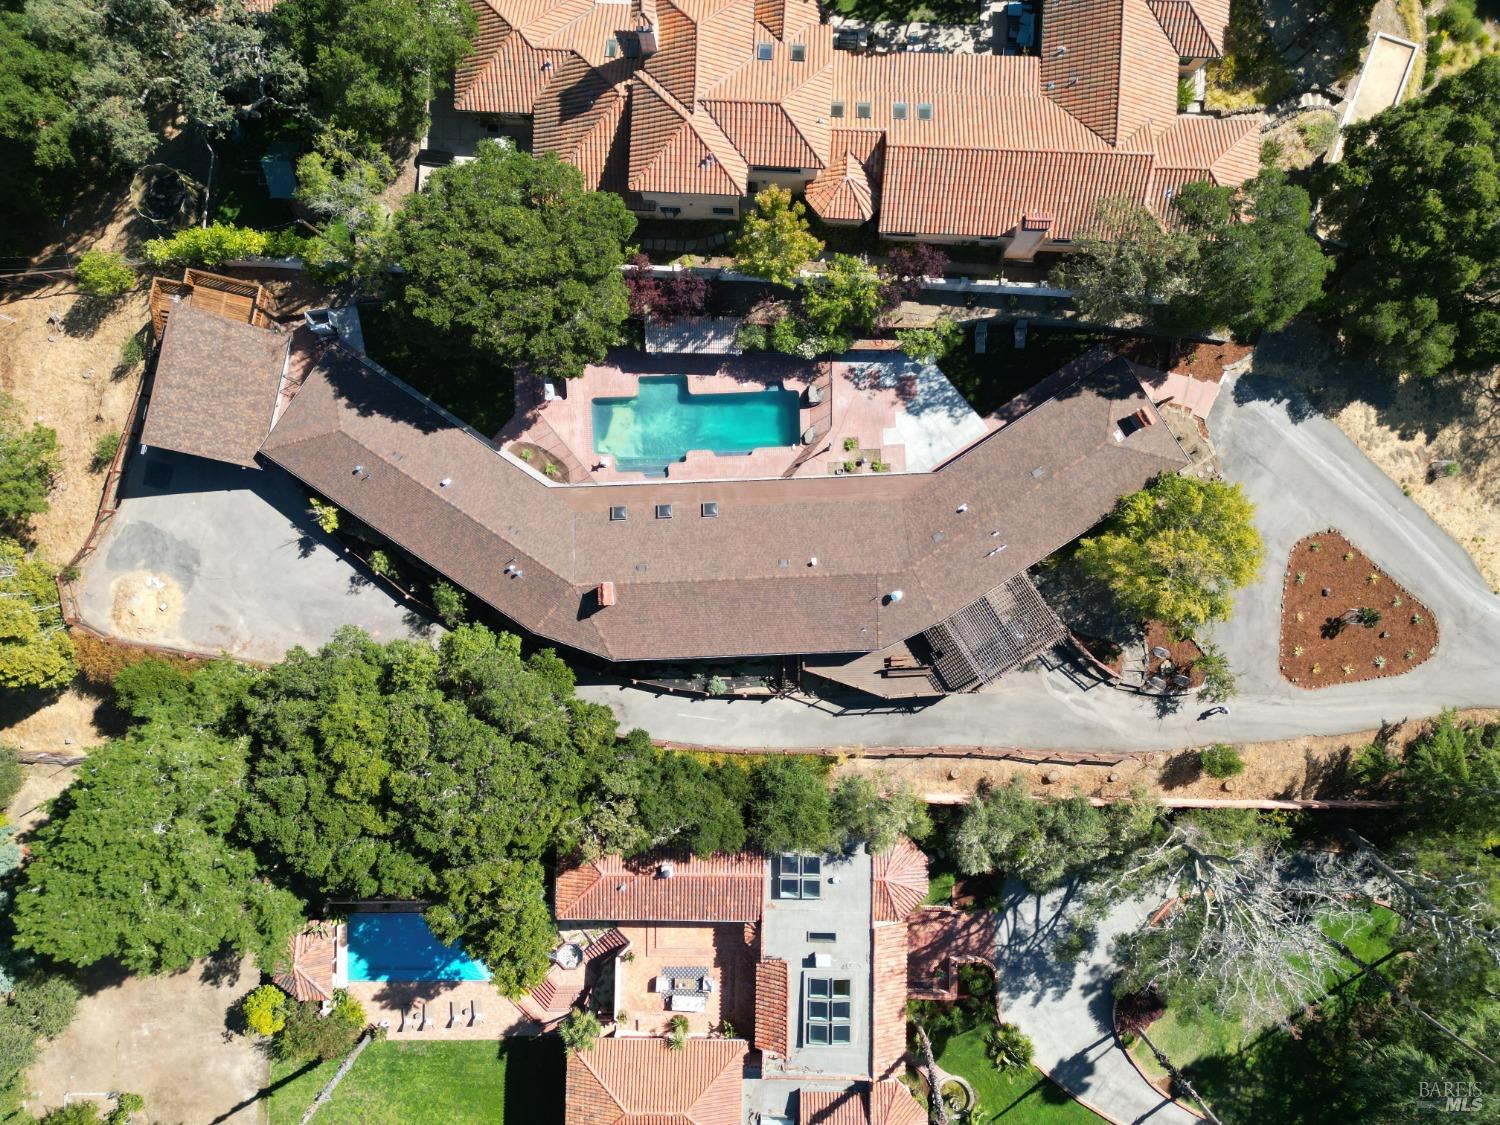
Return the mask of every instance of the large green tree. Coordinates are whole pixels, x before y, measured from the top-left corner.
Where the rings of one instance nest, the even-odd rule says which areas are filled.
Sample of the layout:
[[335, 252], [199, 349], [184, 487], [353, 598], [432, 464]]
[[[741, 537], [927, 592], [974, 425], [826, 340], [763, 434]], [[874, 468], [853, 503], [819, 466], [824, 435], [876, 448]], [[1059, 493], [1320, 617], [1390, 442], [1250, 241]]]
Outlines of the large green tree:
[[302, 917], [300, 901], [261, 879], [255, 856], [225, 840], [242, 800], [246, 766], [244, 743], [182, 724], [155, 722], [92, 752], [33, 840], [33, 855], [13, 907], [18, 946], [80, 966], [115, 957], [131, 972], [147, 974], [179, 970], [227, 944], [255, 955], [268, 970], [282, 954], [288, 937]]
[[1080, 542], [1076, 558], [1086, 573], [1109, 588], [1121, 606], [1144, 620], [1159, 620], [1185, 633], [1208, 622], [1228, 619], [1234, 592], [1254, 580], [1263, 563], [1263, 545], [1252, 521], [1254, 510], [1239, 486], [1168, 473], [1143, 490], [1124, 496], [1101, 532]]
[[[24, 220], [57, 213], [77, 189], [77, 178], [88, 162], [87, 140], [79, 133], [72, 95], [77, 58], [69, 47], [43, 44], [34, 36], [30, 18], [17, 4], [7, 3], [0, 6], [0, 122], [0, 205], [15, 224], [9, 237], [18, 235]], [[19, 253], [21, 245], [10, 245], [7, 236], [0, 233], [0, 253]]]
[[26, 426], [19, 403], [0, 393], [0, 530], [14, 531], [25, 526], [31, 517], [46, 512], [49, 507], [48, 498], [59, 467], [55, 431], [40, 424]]
[[1167, 228], [1146, 208], [1130, 198], [1110, 198], [1101, 201], [1091, 224], [1075, 241], [1071, 252], [1054, 272], [1054, 282], [1071, 290], [1076, 308], [1085, 319], [1104, 324], [1141, 324], [1154, 322], [1163, 304], [1185, 292], [1197, 247], [1196, 240], [1184, 231]]
[[381, 646], [356, 630], [345, 630], [316, 654], [297, 650], [258, 681], [245, 707], [253, 759], [242, 829], [278, 876], [314, 895], [427, 898], [433, 930], [486, 960], [499, 986], [519, 992], [540, 980], [554, 933], [547, 921], [539, 859], [558, 842], [582, 837], [578, 824], [591, 816], [584, 790], [618, 758], [615, 721], [606, 708], [574, 699], [572, 674], [551, 651], [523, 659], [518, 638], [465, 625], [444, 637], [440, 647], [400, 641]]
[[755, 208], [744, 215], [733, 247], [737, 266], [741, 271], [783, 285], [793, 284], [809, 261], [822, 251], [824, 244], [811, 234], [804, 203], [793, 201], [789, 190], [770, 184], [755, 195]]
[[425, 128], [428, 102], [448, 84], [456, 64], [469, 52], [477, 23], [472, 8], [461, 0], [282, 0], [272, 15], [277, 37], [288, 45], [308, 71], [310, 112], [321, 121], [352, 132], [362, 140], [379, 143], [420, 137]]
[[1349, 129], [1342, 162], [1334, 167], [1324, 209], [1343, 246], [1342, 260], [1329, 292], [1350, 342], [1391, 370], [1432, 376], [1445, 371], [1478, 372], [1500, 363], [1500, 57], [1488, 56], [1465, 72], [1446, 78], [1427, 93]]
[[1270, 167], [1238, 189], [1201, 182], [1186, 185], [1176, 200], [1176, 209], [1197, 244], [1189, 270], [1187, 291], [1169, 301], [1156, 320], [1181, 332], [1194, 333], [1226, 329], [1245, 340], [1262, 330], [1278, 330], [1321, 296], [1323, 283], [1332, 263], [1311, 233], [1311, 201], [1305, 189], [1288, 183], [1284, 172]]
[[628, 312], [627, 292], [620, 268], [635, 221], [616, 194], [586, 190], [579, 171], [550, 154], [538, 158], [494, 142], [481, 142], [474, 161], [437, 172], [429, 189], [406, 198], [390, 239], [390, 255], [404, 270], [387, 305], [430, 344], [446, 341], [508, 367], [524, 366], [549, 377], [575, 377], [614, 343]]

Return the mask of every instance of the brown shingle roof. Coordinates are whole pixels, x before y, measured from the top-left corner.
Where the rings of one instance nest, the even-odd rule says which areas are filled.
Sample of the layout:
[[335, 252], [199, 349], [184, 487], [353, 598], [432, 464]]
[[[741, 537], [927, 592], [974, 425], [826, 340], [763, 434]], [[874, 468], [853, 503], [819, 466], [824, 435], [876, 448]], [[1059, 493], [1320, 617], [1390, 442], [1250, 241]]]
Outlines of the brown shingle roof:
[[742, 1040], [689, 1038], [681, 1050], [671, 1050], [664, 1038], [601, 1038], [593, 1049], [569, 1055], [567, 1066], [566, 1117], [569, 1125], [740, 1125], [742, 1080], [746, 1046]]
[[876, 922], [889, 921], [903, 921], [925, 900], [929, 887], [927, 856], [906, 837], [900, 837], [892, 848], [872, 856], [872, 920]]
[[[1154, 409], [1128, 365], [1099, 356], [1037, 406], [931, 474], [684, 483], [656, 482], [600, 487], [556, 488], [337, 344], [328, 349], [262, 447], [267, 457], [534, 634], [614, 660], [680, 659], [748, 654], [870, 651], [913, 635], [970, 603], [1092, 527], [1112, 509], [1118, 497], [1187, 462], [1165, 426], [1146, 427], [1117, 442], [1118, 422], [1141, 409]], [[705, 371], [746, 363], [738, 359], [631, 355], [631, 370]], [[663, 498], [692, 513], [703, 500], [720, 503], [717, 520], [647, 518]], [[616, 604], [598, 611], [593, 592], [601, 580], [615, 582]], [[635, 518], [609, 520], [614, 505], [625, 505]], [[884, 597], [898, 587], [906, 594], [898, 603]]]
[[234, 321], [183, 302], [173, 309], [166, 325], [141, 441], [146, 445], [257, 468], [255, 456], [269, 431], [291, 335]]
[[758, 1050], [785, 1057], [790, 1049], [788, 1011], [790, 999], [788, 965], [783, 959], [764, 959], [756, 966], [754, 1044]]
[[[661, 852], [631, 859], [611, 855], [558, 872], [555, 887], [555, 916], [561, 920], [729, 922], [758, 920], [761, 916], [765, 884], [765, 859], [758, 854], [718, 855], [706, 859], [678, 853]], [[663, 863], [672, 864], [672, 877], [663, 877]]]

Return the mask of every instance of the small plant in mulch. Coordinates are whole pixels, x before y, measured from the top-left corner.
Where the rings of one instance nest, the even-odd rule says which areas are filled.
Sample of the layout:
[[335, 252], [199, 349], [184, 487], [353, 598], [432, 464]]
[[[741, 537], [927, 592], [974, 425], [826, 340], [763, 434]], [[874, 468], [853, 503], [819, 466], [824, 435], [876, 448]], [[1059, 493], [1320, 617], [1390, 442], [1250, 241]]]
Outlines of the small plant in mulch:
[[1246, 768], [1243, 758], [1235, 748], [1226, 744], [1216, 744], [1199, 751], [1199, 759], [1203, 772], [1212, 778], [1225, 779], [1241, 774]]
[[[1429, 611], [1350, 541], [1330, 530], [1293, 548], [1284, 579], [1279, 668], [1286, 679], [1308, 689], [1402, 673], [1430, 657], [1438, 641], [1438, 631]], [[1371, 596], [1375, 589], [1382, 591], [1377, 601]]]

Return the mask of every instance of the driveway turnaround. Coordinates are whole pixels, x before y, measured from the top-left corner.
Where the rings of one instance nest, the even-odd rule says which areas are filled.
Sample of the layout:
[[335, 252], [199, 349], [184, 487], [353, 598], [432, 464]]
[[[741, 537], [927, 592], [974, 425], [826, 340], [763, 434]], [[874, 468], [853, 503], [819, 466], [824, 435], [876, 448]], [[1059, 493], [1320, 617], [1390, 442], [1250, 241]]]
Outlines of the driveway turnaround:
[[1034, 1042], [1034, 1063], [1070, 1094], [1116, 1122], [1150, 1122], [1156, 1125], [1196, 1125], [1201, 1120], [1168, 1099], [1140, 1075], [1113, 1034], [1113, 979], [1117, 970], [1109, 951], [1116, 937], [1139, 927], [1151, 908], [1142, 901], [1115, 906], [1099, 923], [1091, 946], [1072, 962], [1059, 957], [1055, 946], [1063, 935], [1066, 913], [1074, 904], [1075, 886], [1063, 887], [1038, 897], [1012, 881], [1005, 887], [1005, 904], [998, 931], [997, 982], [1002, 1017], [1025, 1032]]
[[[1463, 550], [1338, 430], [1284, 383], [1246, 374], [1220, 392], [1209, 420], [1227, 479], [1240, 483], [1257, 508], [1256, 523], [1265, 541], [1266, 565], [1260, 580], [1237, 595], [1233, 619], [1215, 635], [1239, 677], [1239, 693], [1229, 704], [1231, 714], [1199, 719], [1206, 706], [1189, 700], [1175, 713], [1162, 715], [1152, 700], [1101, 686], [1082, 691], [1059, 673], [1031, 669], [1008, 674], [980, 693], [953, 696], [919, 710], [851, 694], [810, 702], [789, 699], [761, 701], [687, 700], [600, 681], [580, 688], [581, 696], [610, 705], [626, 726], [643, 726], [657, 738], [688, 743], [748, 747], [887, 746], [993, 746], [1116, 751], [1173, 749], [1216, 741], [1267, 741], [1309, 734], [1335, 735], [1373, 728], [1388, 720], [1429, 716], [1446, 707], [1500, 707], [1500, 601]], [[1284, 682], [1277, 669], [1282, 581], [1290, 549], [1304, 534], [1336, 527], [1432, 610], [1440, 629], [1440, 647], [1432, 659], [1400, 676], [1308, 691]]]
[[426, 636], [432, 627], [344, 555], [339, 545], [310, 520], [305, 492], [279, 468], [247, 469], [157, 449], [132, 456], [121, 491], [121, 502], [96, 551], [83, 563], [79, 602], [83, 621], [101, 632], [126, 639], [271, 663], [295, 645], [315, 649], [344, 624], [358, 624], [378, 639]]

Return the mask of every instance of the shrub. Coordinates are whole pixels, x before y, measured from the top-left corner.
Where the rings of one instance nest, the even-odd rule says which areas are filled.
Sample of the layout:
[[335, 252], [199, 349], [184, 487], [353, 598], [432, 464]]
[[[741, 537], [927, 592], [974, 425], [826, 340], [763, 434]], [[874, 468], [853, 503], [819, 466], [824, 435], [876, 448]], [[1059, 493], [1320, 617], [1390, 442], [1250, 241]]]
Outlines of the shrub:
[[72, 636], [78, 668], [92, 685], [97, 687], [111, 685], [124, 669], [148, 661], [153, 661], [168, 664], [185, 673], [197, 667], [197, 662], [185, 657], [153, 654], [147, 650], [135, 648], [81, 631]]
[[707, 679], [705, 689], [708, 694], [715, 696], [724, 694], [728, 689], [727, 681], [722, 676], [714, 675]]
[[49, 509], [49, 497], [59, 466], [55, 430], [41, 425], [25, 426], [20, 404], [0, 393], [0, 527], [15, 528], [26, 524], [30, 517], [44, 513]]
[[933, 363], [957, 347], [963, 338], [964, 329], [948, 317], [939, 317], [931, 326], [923, 328], [902, 329], [897, 331], [896, 335], [904, 354], [919, 362]]
[[241, 1011], [248, 1029], [256, 1035], [269, 1038], [282, 1031], [286, 1025], [288, 1007], [291, 1002], [289, 996], [278, 986], [269, 983], [257, 987], [245, 996], [241, 1002]]
[[302, 252], [305, 240], [291, 230], [271, 233], [219, 223], [215, 223], [206, 228], [187, 228], [167, 237], [148, 240], [143, 247], [144, 256], [153, 266], [184, 265], [218, 266], [231, 260], [262, 256], [293, 256]]
[[273, 1041], [273, 1053], [284, 1062], [312, 1059], [328, 1060], [339, 1058], [350, 1049], [364, 1026], [363, 1008], [341, 989], [335, 993], [333, 1010], [325, 1018], [316, 1003], [299, 1003], [290, 1005], [283, 1028]]
[[83, 253], [75, 268], [75, 279], [83, 292], [92, 296], [104, 298], [116, 298], [129, 291], [135, 285], [136, 275], [122, 255], [95, 249]]
[[396, 568], [390, 556], [380, 549], [370, 550], [367, 562], [370, 568], [375, 574], [381, 577], [390, 578], [395, 574]]
[[1379, 624], [1382, 618], [1380, 611], [1372, 607], [1360, 607], [1356, 613], [1356, 619], [1359, 624], [1367, 628], [1373, 628]]
[[1477, 16], [1473, 0], [1450, 0], [1438, 14], [1435, 21], [1438, 28], [1447, 34], [1456, 43], [1471, 44], [1479, 42], [1485, 33], [1482, 20]]
[[23, 548], [13, 540], [0, 539], [0, 616], [0, 689], [52, 689], [65, 687], [77, 670], [72, 642], [66, 630], [55, 582], [55, 571], [39, 558], [27, 556]]
[[684, 1049], [688, 1037], [689, 1025], [687, 1018], [680, 1014], [673, 1017], [669, 1023], [668, 1030], [668, 1048], [677, 1052]]
[[340, 510], [335, 505], [316, 496], [310, 496], [309, 501], [311, 514], [321, 530], [330, 535], [338, 531], [339, 525]]
[[1121, 1036], [1138, 1034], [1162, 1017], [1166, 1010], [1164, 1001], [1156, 990], [1150, 988], [1137, 992], [1128, 993], [1117, 998], [1115, 1011], [1116, 1029]]
[[127, 369], [132, 368], [144, 360], [146, 353], [146, 347], [145, 342], [141, 334], [137, 333], [125, 339], [121, 345], [120, 356], [120, 364]]
[[1014, 1025], [1001, 1022], [986, 1030], [984, 1037], [986, 1052], [992, 1063], [1000, 1070], [1027, 1068], [1031, 1065], [1034, 1053], [1033, 1041]]
[[120, 433], [110, 432], [101, 436], [96, 443], [94, 448], [90, 467], [92, 472], [101, 472], [111, 464], [119, 450], [122, 440]]
[[135, 1115], [143, 1111], [145, 1104], [144, 1098], [138, 1094], [130, 1092], [121, 1092], [116, 1095], [116, 1106], [105, 1118], [105, 1125], [128, 1125]]
[[846, 437], [843, 442], [843, 449], [847, 452], [855, 451], [859, 446], [859, 442], [857, 438], [853, 437]]
[[0, 812], [6, 808], [24, 783], [24, 771], [18, 760], [16, 748], [0, 742]]
[[169, 708], [184, 696], [191, 678], [183, 667], [155, 657], [148, 657], [119, 669], [113, 680], [116, 702], [121, 709], [134, 717], [143, 719]]
[[593, 1012], [583, 1009], [574, 1009], [564, 1019], [559, 1027], [559, 1035], [566, 1051], [570, 1055], [593, 1050], [602, 1032], [600, 1022]]
[[1237, 682], [1227, 658], [1218, 647], [1212, 644], [1204, 644], [1202, 648], [1202, 653], [1192, 664], [1204, 677], [1200, 693], [1201, 698], [1210, 703], [1221, 703], [1233, 697], [1237, 690]]
[[438, 579], [431, 585], [430, 594], [432, 604], [439, 617], [447, 628], [456, 628], [465, 621], [467, 614], [467, 601], [463, 592], [448, 582]]
[[1241, 755], [1234, 747], [1224, 744], [1216, 744], [1199, 751], [1199, 760], [1202, 771], [1212, 777], [1222, 779], [1236, 776], [1244, 771], [1245, 764]]
[[763, 325], [746, 323], [741, 323], [736, 332], [736, 342], [742, 351], [762, 351], [768, 348], [769, 343], [767, 330]]
[[1179, 79], [1177, 91], [1177, 111], [1182, 112], [1189, 108], [1196, 99], [1196, 92], [1194, 80], [1190, 77]]
[[41, 1125], [100, 1125], [101, 1119], [98, 1106], [95, 1102], [86, 1100], [71, 1103], [51, 1111], [41, 1118]]

